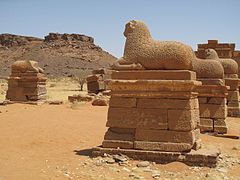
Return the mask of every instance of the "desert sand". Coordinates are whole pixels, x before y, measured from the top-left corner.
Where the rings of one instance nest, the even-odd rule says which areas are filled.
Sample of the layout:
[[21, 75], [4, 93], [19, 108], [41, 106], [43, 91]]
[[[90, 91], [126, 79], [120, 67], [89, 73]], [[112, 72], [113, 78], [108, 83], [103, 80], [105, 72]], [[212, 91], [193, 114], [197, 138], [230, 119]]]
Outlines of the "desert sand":
[[[46, 104], [40, 105], [12, 104], [0, 107], [0, 180], [10, 179], [11, 180], [19, 179], [23, 180], [36, 179], [117, 179], [151, 179], [159, 177], [153, 176], [156, 172], [160, 174], [160, 179], [240, 179], [240, 141], [236, 139], [223, 138], [205, 134], [201, 136], [203, 144], [213, 145], [221, 149], [222, 153], [220, 157], [219, 163], [216, 168], [199, 167], [193, 167], [177, 162], [170, 163], [165, 165], [152, 163], [146, 168], [140, 168], [136, 166], [139, 162], [134, 160], [129, 159], [127, 163], [123, 165], [118, 163], [106, 162], [106, 158], [102, 157], [95, 158], [91, 158], [91, 148], [97, 146], [101, 145], [106, 128], [105, 126], [107, 118], [107, 106], [103, 107], [93, 106], [89, 103], [83, 103], [71, 104], [66, 101], [67, 95], [79, 93], [77, 84], [72, 83], [68, 81], [53, 81], [48, 83], [48, 89], [49, 99], [56, 100], [63, 100], [66, 102], [61, 105], [50, 105]], [[227, 123], [229, 127], [229, 133], [240, 135], [240, 118], [228, 118]]]

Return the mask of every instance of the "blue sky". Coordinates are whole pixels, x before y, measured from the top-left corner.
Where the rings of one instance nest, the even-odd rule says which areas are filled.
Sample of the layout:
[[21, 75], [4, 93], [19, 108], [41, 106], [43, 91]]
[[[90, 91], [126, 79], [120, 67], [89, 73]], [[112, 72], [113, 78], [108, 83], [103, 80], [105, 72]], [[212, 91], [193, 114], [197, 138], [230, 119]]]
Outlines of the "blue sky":
[[88, 35], [94, 37], [95, 43], [99, 45], [104, 49], [116, 56], [122, 57], [125, 39], [123, 35], [124, 27], [127, 22], [132, 19], [143, 20], [148, 26], [154, 39], [163, 40], [174, 40], [186, 43], [196, 49], [198, 43], [206, 43], [208, 39], [217, 39], [221, 42], [232, 42], [236, 43], [236, 48], [240, 50], [240, 0], [144, 0], [52, 0], [0, 0], [0, 33], [12, 33], [16, 34], [43, 37], [50, 32], [69, 33], [78, 33]]

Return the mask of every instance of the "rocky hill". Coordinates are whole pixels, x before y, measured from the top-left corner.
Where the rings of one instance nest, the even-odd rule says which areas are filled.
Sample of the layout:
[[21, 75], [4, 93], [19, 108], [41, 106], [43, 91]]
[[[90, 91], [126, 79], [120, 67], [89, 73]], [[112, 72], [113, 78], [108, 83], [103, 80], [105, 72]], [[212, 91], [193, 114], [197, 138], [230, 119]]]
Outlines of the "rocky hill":
[[104, 50], [100, 47], [94, 44], [94, 39], [88, 36], [77, 34], [66, 34], [50, 33], [43, 39], [34, 37], [30, 37], [8, 34], [0, 34], [0, 76], [8, 76], [10, 73], [10, 69], [13, 62], [17, 60], [31, 60], [38, 61], [40, 65], [45, 71], [48, 76], [58, 77], [63, 76], [70, 76], [78, 75], [84, 70], [89, 70], [101, 68], [106, 68], [110, 66], [116, 59], [116, 58]]

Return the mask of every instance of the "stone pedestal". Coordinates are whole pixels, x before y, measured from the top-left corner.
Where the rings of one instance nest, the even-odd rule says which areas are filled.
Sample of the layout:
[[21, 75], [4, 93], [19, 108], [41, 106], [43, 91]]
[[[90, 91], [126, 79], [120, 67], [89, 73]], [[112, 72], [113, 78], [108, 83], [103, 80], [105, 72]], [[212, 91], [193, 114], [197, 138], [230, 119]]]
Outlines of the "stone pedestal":
[[11, 101], [26, 102], [31, 102], [42, 101], [46, 100], [46, 82], [47, 78], [42, 73], [31, 71], [27, 71], [23, 72], [19, 71], [12, 71], [12, 73], [8, 79], [8, 88], [6, 96], [6, 99]]
[[[112, 79], [107, 83], [111, 91], [111, 97], [109, 106], [107, 124], [108, 129], [103, 139], [102, 147], [94, 149], [93, 154], [98, 155], [104, 152], [112, 152], [125, 153], [133, 158], [150, 160], [154, 157], [159, 158], [167, 152], [171, 152], [174, 157], [177, 157], [181, 153], [190, 153], [201, 148], [200, 131], [198, 128], [199, 122], [199, 107], [196, 88], [201, 85], [201, 82], [197, 81], [195, 72], [184, 70], [146, 70], [142, 71], [125, 71], [113, 72]], [[166, 161], [178, 160], [178, 158], [168, 157]], [[190, 160], [186, 157], [186, 162]], [[155, 151], [159, 152], [154, 154]]]
[[227, 88], [224, 84], [224, 81], [221, 79], [198, 79], [202, 82], [203, 86], [198, 87], [199, 96], [200, 118], [200, 128], [201, 132], [215, 132], [223, 134], [227, 132], [227, 128], [225, 120], [226, 120], [227, 114], [226, 98], [227, 94]]
[[95, 74], [93, 75], [89, 75], [86, 80], [87, 80], [87, 85], [88, 93], [94, 93], [96, 94], [100, 92], [105, 90], [105, 83], [103, 79], [103, 75], [99, 74]]
[[228, 112], [228, 116], [233, 117], [240, 117], [240, 112], [239, 95], [239, 82], [238, 75], [236, 74], [234, 74], [230, 76], [228, 75], [227, 77], [225, 74], [225, 82], [226, 86], [229, 86], [228, 94], [227, 99]]

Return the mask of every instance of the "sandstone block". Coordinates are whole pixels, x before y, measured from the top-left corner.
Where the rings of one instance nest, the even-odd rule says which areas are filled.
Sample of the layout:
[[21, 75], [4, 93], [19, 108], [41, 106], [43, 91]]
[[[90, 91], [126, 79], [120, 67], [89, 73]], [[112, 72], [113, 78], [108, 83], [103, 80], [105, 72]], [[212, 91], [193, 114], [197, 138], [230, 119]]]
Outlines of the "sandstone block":
[[233, 117], [240, 117], [240, 108], [238, 107], [229, 107], [228, 105], [228, 116]]
[[219, 85], [224, 86], [225, 84], [224, 80], [222, 79], [210, 79], [204, 78], [206, 79], [196, 79], [200, 81], [201, 81], [203, 85]]
[[19, 80], [18, 85], [19, 87], [30, 88], [37, 88], [38, 86], [38, 84], [36, 80], [35, 82], [25, 81]]
[[180, 99], [167, 99], [161, 98], [163, 99], [153, 98], [147, 98], [143, 99], [139, 99], [138, 98], [137, 107], [142, 108], [150, 108], [155, 107], [153, 108], [174, 109], [198, 109], [199, 107], [198, 99], [197, 98], [193, 99], [184, 100]]
[[118, 148], [129, 149], [133, 149], [134, 145], [135, 144], [131, 141], [127, 141], [115, 140], [103, 140], [102, 145], [102, 147], [107, 148]]
[[226, 102], [226, 98], [220, 97], [209, 97], [208, 100], [208, 102], [206, 103], [211, 104], [215, 104], [225, 106], [227, 101]]
[[200, 118], [200, 126], [206, 126], [213, 127], [213, 119], [207, 118]]
[[239, 101], [239, 91], [228, 91], [228, 93], [227, 100], [230, 101]]
[[134, 144], [134, 149], [147, 150], [156, 151], [160, 151], [177, 152], [181, 152], [190, 151], [193, 146], [194, 145], [192, 145], [185, 143], [179, 143], [161, 142], [157, 142], [139, 141], [135, 141]]
[[199, 127], [201, 132], [212, 132], [213, 130], [214, 125], [213, 127], [214, 124], [213, 123], [213, 119], [204, 118], [200, 118], [200, 123]]
[[239, 88], [239, 79], [238, 78], [236, 79], [225, 79], [225, 82], [226, 86], [230, 86], [230, 90], [232, 91], [240, 89]]
[[136, 131], [135, 140], [140, 141], [160, 142], [164, 142], [179, 143], [187, 143], [193, 145], [197, 137], [199, 140], [199, 129], [187, 132], [176, 131], [164, 130], [159, 130], [145, 129], [137, 128]]
[[96, 82], [91, 82], [87, 83], [87, 88], [89, 92], [98, 93], [100, 91], [105, 89], [105, 86], [104, 81], [100, 82], [94, 81]]
[[192, 148], [192, 149], [196, 150], [195, 151], [200, 149], [201, 147], [201, 143], [202, 145], [201, 139], [197, 139], [199, 140], [196, 140]]
[[129, 141], [133, 141], [135, 137], [135, 129], [131, 129], [125, 128], [127, 129], [121, 128], [109, 128], [105, 134], [104, 139], [105, 140], [114, 140]]
[[90, 82], [103, 81], [103, 75], [99, 74], [95, 74], [93, 75], [89, 75], [86, 79], [88, 83]]
[[228, 90], [226, 86], [214, 85], [201, 85], [203, 86], [198, 86], [196, 89], [199, 94], [198, 97], [226, 97], [228, 92]]
[[213, 132], [214, 131], [214, 127], [212, 126], [200, 125], [199, 128], [200, 128], [200, 132]]
[[167, 70], [169, 71], [161, 70], [147, 70], [141, 71], [143, 70], [139, 70], [137, 71], [123, 71], [113, 72], [112, 75], [112, 79], [131, 80], [172, 80], [196, 80], [196, 73], [192, 71], [184, 70]]
[[227, 106], [221, 106], [213, 104], [201, 104], [200, 107], [200, 117], [203, 118], [216, 118], [225, 119], [227, 116]]
[[201, 82], [200, 81], [188, 80], [112, 80], [108, 81], [108, 86], [112, 91], [116, 91], [120, 92], [122, 91], [147, 92], [157, 92], [161, 91], [166, 92], [170, 91], [171, 92], [190, 92], [195, 91], [196, 86], [201, 86]]
[[141, 90], [143, 91], [111, 91], [111, 95], [117, 97], [124, 97], [141, 98], [157, 98], [157, 99], [161, 98], [178, 99], [192, 99], [197, 97], [198, 95], [198, 93], [194, 92], [159, 92], [161, 91], [157, 92], [147, 91]]
[[195, 109], [193, 110], [168, 110], [168, 124], [169, 130], [186, 131], [190, 131], [196, 128], [199, 121], [200, 121], [199, 116], [199, 109]]
[[111, 96], [109, 104], [110, 107], [127, 107], [131, 108], [132, 107], [136, 107], [137, 102], [136, 98], [118, 97]]
[[208, 98], [206, 97], [198, 97], [199, 104], [206, 104], [208, 102]]
[[219, 134], [223, 134], [227, 133], [227, 127], [225, 126], [215, 126], [214, 128], [214, 132], [221, 133]]
[[108, 127], [131, 128], [142, 127], [142, 128], [165, 129], [169, 128], [168, 127], [167, 120], [167, 110], [160, 109], [156, 111], [156, 109], [146, 109], [126, 108], [117, 108], [109, 107], [108, 114], [107, 128]]
[[235, 100], [233, 101], [229, 101], [227, 105], [229, 107], [234, 107], [239, 108], [240, 106], [240, 105], [239, 101]]
[[214, 119], [213, 123], [214, 121], [214, 127], [217, 126], [226, 126], [226, 124], [225, 119]]

